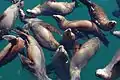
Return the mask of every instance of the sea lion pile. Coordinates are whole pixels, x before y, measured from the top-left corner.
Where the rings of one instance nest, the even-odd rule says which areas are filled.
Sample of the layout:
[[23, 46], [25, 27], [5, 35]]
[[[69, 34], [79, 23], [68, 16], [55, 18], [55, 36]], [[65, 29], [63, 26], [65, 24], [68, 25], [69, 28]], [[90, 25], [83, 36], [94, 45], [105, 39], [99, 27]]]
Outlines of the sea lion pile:
[[[80, 77], [80, 73], [85, 66], [86, 66], [88, 62], [98, 51], [102, 42], [106, 47], [108, 47], [110, 41], [105, 37], [107, 37], [104, 33], [104, 32], [108, 32], [113, 35], [119, 38], [120, 38], [120, 31], [116, 31], [114, 30], [117, 23], [115, 20], [110, 20], [101, 7], [95, 3], [89, 0], [73, 0], [70, 2], [58, 2], [55, 0], [48, 0], [43, 3], [44, 4], [39, 4], [32, 9], [26, 9], [26, 15], [23, 9], [24, 7], [24, 1], [22, 0], [8, 0], [13, 4], [5, 10], [1, 16], [0, 14], [0, 40], [6, 40], [9, 42], [8, 43], [3, 49], [0, 53], [0, 67], [1, 67], [11, 62], [18, 56], [20, 59], [20, 61], [24, 68], [25, 68], [29, 71], [39, 80], [53, 80], [49, 75], [54, 71], [58, 80], [81, 80]], [[105, 68], [96, 70], [96, 76], [97, 76], [104, 79], [105, 80], [114, 80], [120, 77], [120, 50], [118, 50], [118, 51], [111, 61]], [[73, 11], [81, 6], [81, 4], [85, 5], [91, 18], [90, 20], [68, 20], [66, 16], [67, 15], [72, 14]], [[52, 17], [56, 22], [61, 30], [58, 29], [54, 26], [36, 17], [38, 17], [39, 16], [52, 16]], [[45, 54], [42, 48], [44, 48], [48, 50], [53, 52], [52, 60], [50, 64], [49, 65], [45, 65], [46, 61], [44, 54]], [[18, 16], [20, 20], [24, 25], [23, 27], [13, 27]], [[62, 39], [60, 41], [56, 40], [54, 36], [53, 37], [53, 32], [58, 34], [56, 35]], [[84, 43], [80, 43], [79, 39], [82, 39], [86, 41]], [[10, 34], [13, 33], [15, 34]]]

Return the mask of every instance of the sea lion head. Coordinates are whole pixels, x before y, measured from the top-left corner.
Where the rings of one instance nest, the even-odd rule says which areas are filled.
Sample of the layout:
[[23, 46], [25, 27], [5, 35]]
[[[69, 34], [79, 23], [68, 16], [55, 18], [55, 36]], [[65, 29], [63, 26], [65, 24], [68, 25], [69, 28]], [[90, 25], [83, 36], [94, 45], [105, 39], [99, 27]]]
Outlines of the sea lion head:
[[23, 8], [24, 6], [24, 1], [22, 0], [20, 0], [16, 3], [19, 8]]
[[99, 78], [107, 79], [107, 80], [111, 78], [111, 72], [110, 72], [105, 69], [98, 69], [96, 72], [96, 76], [101, 77]]
[[70, 28], [69, 28], [65, 30], [63, 35], [63, 39], [64, 38], [68, 40], [75, 40], [75, 35]]
[[61, 22], [65, 21], [65, 17], [64, 17], [60, 15], [53, 15], [53, 17], [57, 22]]
[[[69, 60], [69, 56], [63, 45], [60, 45], [57, 49], [54, 56], [54, 59], [60, 57], [65, 57], [66, 64]], [[66, 60], [67, 57], [67, 62]]]
[[117, 22], [113, 20], [111, 21], [109, 21], [108, 24], [109, 29], [112, 29], [116, 26]]
[[19, 45], [23, 47], [24, 45], [24, 41], [21, 37], [17, 37], [13, 35], [4, 35], [2, 38], [6, 40], [7, 40], [14, 45], [16, 45], [19, 40], [21, 44]]
[[67, 55], [67, 51], [65, 49], [63, 45], [60, 45], [57, 49], [55, 53], [65, 53], [63, 54]]
[[23, 8], [24, 4], [24, 1], [22, 0], [7, 0], [9, 1], [13, 4], [17, 5], [18, 6], [16, 7]]

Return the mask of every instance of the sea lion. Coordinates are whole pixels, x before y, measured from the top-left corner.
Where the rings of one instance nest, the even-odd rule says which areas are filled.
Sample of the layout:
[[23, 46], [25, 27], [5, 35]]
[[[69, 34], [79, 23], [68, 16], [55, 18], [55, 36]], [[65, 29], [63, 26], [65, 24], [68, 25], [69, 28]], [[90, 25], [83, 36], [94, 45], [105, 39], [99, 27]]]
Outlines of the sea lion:
[[60, 15], [53, 15], [53, 18], [55, 18], [57, 22], [59, 27], [64, 30], [65, 29], [71, 28], [73, 31], [77, 32], [78, 31], [83, 32], [87, 34], [91, 34], [95, 36], [99, 37], [99, 38], [103, 43], [104, 45], [108, 46], [109, 42], [104, 35], [104, 33], [99, 29], [95, 23], [89, 20], [76, 20], [70, 21], [68, 20], [64, 17]]
[[[55, 52], [54, 56], [53, 56], [51, 64], [47, 65], [47, 68], [50, 74], [51, 71], [54, 71], [59, 79], [62, 80], [70, 80], [69, 68], [69, 64], [70, 60], [69, 61], [69, 56], [63, 45], [60, 45]], [[52, 66], [52, 70], [51, 68]]]
[[59, 2], [48, 0], [41, 5], [39, 4], [31, 10], [29, 9], [27, 9], [27, 13], [37, 16], [40, 15], [48, 16], [57, 15], [64, 15], [64, 16], [71, 13], [76, 7], [79, 7], [79, 2], [78, 4], [77, 0], [75, 0], [72, 2]]
[[45, 64], [45, 59], [43, 51], [41, 47], [38, 43], [32, 36], [21, 31], [19, 31], [21, 32], [17, 31], [20, 36], [26, 41], [26, 46], [27, 54], [28, 58], [20, 54], [19, 56], [23, 65], [31, 72], [39, 79], [37, 80], [51, 80], [50, 77], [49, 79], [46, 73]]
[[[41, 46], [50, 50], [56, 50], [58, 48], [59, 44], [55, 39], [51, 32], [47, 29], [49, 28], [46, 28], [46, 24], [48, 23], [46, 23], [41, 21], [37, 18], [25, 18], [25, 20], [24, 20], [26, 23], [24, 27], [25, 28], [27, 28], [31, 30], [33, 34], [33, 35], [38, 42]], [[23, 17], [24, 19], [25, 13], [23, 16], [23, 11], [21, 11], [22, 13], [21, 14]], [[56, 31], [56, 29], [54, 28], [50, 30]], [[48, 27], [52, 28], [52, 26], [47, 26]]]
[[2, 39], [2, 36], [6, 34], [8, 34], [8, 32], [11, 28], [11, 26], [12, 28], [14, 24], [17, 17], [19, 13], [19, 9], [23, 7], [24, 5], [24, 1], [20, 0], [19, 1], [15, 3], [15, 2], [4, 11], [2, 15], [0, 15], [0, 39]]
[[108, 65], [107, 64], [105, 68], [101, 69], [97, 69], [96, 72], [96, 76], [97, 76], [105, 80], [117, 80], [120, 76], [120, 50], [118, 50], [114, 57], [113, 57], [111, 61]]
[[17, 37], [12, 35], [4, 35], [3, 38], [9, 41], [9, 43], [0, 53], [0, 67], [1, 67], [10, 62], [15, 58], [16, 58], [17, 54], [18, 56], [19, 51], [21, 51], [24, 47], [25, 43], [23, 39], [21, 37]]
[[89, 13], [91, 17], [91, 18], [98, 26], [99, 27], [103, 30], [105, 31], [109, 31], [115, 27], [117, 23], [115, 20], [109, 20], [107, 16], [101, 7], [99, 6], [95, 3], [91, 2], [91, 0], [78, 0], [81, 2], [86, 5], [89, 11]]
[[19, 17], [21, 21], [25, 24], [31, 21], [35, 21], [40, 23], [39, 24], [46, 28], [51, 32], [54, 32], [60, 35], [62, 35], [61, 31], [59, 30], [54, 26], [43, 21], [44, 20], [39, 19], [34, 16], [30, 16], [26, 15], [22, 9], [19, 10], [20, 14]]
[[100, 39], [99, 41], [98, 37], [95, 37], [91, 39], [86, 42], [81, 46], [79, 50], [75, 50], [78, 51], [74, 53], [74, 55], [71, 60], [70, 65], [70, 70], [71, 80], [80, 80], [80, 74], [81, 70], [85, 65], [86, 67], [86, 65], [93, 55], [95, 55], [96, 51], [98, 51], [98, 50], [100, 46]]

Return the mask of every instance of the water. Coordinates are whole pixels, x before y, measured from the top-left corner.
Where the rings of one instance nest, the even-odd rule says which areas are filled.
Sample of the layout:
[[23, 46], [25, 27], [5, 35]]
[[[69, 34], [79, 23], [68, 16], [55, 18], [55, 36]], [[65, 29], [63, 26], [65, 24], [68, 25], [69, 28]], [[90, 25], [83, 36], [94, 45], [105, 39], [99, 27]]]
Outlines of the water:
[[[106, 36], [110, 42], [109, 46], [107, 49], [102, 43], [100, 49], [95, 56], [91, 59], [86, 67], [82, 69], [81, 76], [81, 80], [101, 80], [101, 79], [96, 77], [95, 74], [96, 69], [105, 67], [105, 65], [107, 65], [115, 53], [118, 48], [120, 48], [120, 43], [119, 45], [120, 40], [106, 32], [105, 34], [108, 36]], [[21, 64], [18, 57], [10, 63], [1, 68], [0, 69], [0, 80], [36, 80], [34, 76], [33, 76], [25, 69], [21, 67]], [[104, 8], [104, 10], [110, 19], [115, 19], [118, 23], [116, 27], [117, 31], [118, 30], [120, 29], [119, 27], [120, 25], [119, 20], [112, 16], [112, 11], [114, 11], [117, 7], [115, 0], [92, 0]], [[65, 16], [68, 18], [66, 19], [73, 20], [86, 19], [90, 19], [89, 15], [88, 14], [87, 8], [85, 6], [75, 9], [72, 14]], [[25, 0], [25, 8], [23, 9], [31, 8], [40, 3], [44, 2], [44, 0], [43, 1], [37, 0]], [[46, 16], [42, 17], [38, 17], [51, 24], [52, 24], [58, 28], [58, 27], [55, 20], [51, 17], [47, 17]], [[11, 5], [10, 3], [3, 0], [1, 0], [0, 4], [1, 6], [0, 11], [1, 15], [2, 13], [7, 7]], [[44, 49], [44, 51], [46, 59], [46, 64], [50, 63], [51, 58], [50, 56], [53, 52], [48, 51]], [[8, 43], [3, 43], [7, 41], [4, 41], [0, 42], [0, 50], [2, 50], [2, 48]], [[16, 25], [21, 25], [22, 23], [18, 20], [17, 19]], [[60, 40], [60, 38], [55, 34], [54, 34], [57, 40]], [[58, 0], [61, 1], [66, 1], [64, 0]], [[68, 1], [70, 0], [66, 0]]]

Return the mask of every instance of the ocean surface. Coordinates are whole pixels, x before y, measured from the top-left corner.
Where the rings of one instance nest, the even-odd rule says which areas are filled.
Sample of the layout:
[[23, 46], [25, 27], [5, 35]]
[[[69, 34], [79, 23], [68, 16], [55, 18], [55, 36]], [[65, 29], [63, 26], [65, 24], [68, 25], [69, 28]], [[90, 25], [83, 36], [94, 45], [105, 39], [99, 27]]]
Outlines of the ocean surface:
[[[107, 47], [105, 47], [101, 42], [101, 46], [99, 50], [93, 58], [88, 62], [87, 66], [82, 69], [81, 74], [81, 80], [103, 80], [95, 76], [95, 73], [96, 69], [100, 68], [104, 68], [111, 60], [116, 51], [120, 48], [120, 39], [116, 38], [116, 37], [111, 35], [109, 32], [105, 32], [107, 38], [110, 42], [108, 49]], [[36, 78], [28, 71], [21, 66], [21, 63], [18, 56], [17, 58], [10, 63], [0, 68], [0, 80], [36, 80]], [[91, 0], [93, 1], [102, 7], [106, 13], [108, 15], [109, 19], [113, 19], [117, 21], [116, 30], [120, 30], [120, 26], [119, 19], [118, 19], [113, 16], [112, 15], [112, 11], [113, 11], [118, 8], [115, 0]], [[90, 20], [90, 19], [87, 8], [84, 5], [80, 7], [75, 9], [72, 13], [66, 16], [67, 19], [72, 20], [82, 20], [86, 19]], [[37, 5], [37, 4], [45, 2], [43, 1], [45, 0], [39, 1], [41, 0], [24, 0], [25, 2], [24, 10], [30, 8], [30, 9]], [[10, 3], [5, 0], [0, 0], [0, 14], [2, 14], [5, 9], [11, 5], [11, 3]], [[55, 20], [51, 17], [43, 16], [39, 16], [40, 19], [42, 19], [47, 22], [55, 26], [59, 29], [59, 28]], [[51, 54], [55, 53], [53, 52], [51, 52], [45, 49], [44, 48], [44, 52], [46, 60], [46, 64], [49, 64], [51, 60]], [[0, 41], [0, 50], [1, 50], [7, 45], [7, 41]], [[18, 26], [23, 25], [20, 21], [21, 20], [17, 20], [14, 26]], [[59, 41], [61, 38], [54, 34], [55, 38]], [[59, 1], [66, 1], [64, 0], [56, 0]], [[68, 1], [70, 2], [70, 0], [65, 0]], [[54, 76], [53, 74], [52, 77]], [[55, 80], [57, 79], [52, 79]], [[119, 78], [118, 80], [120, 80]]]

